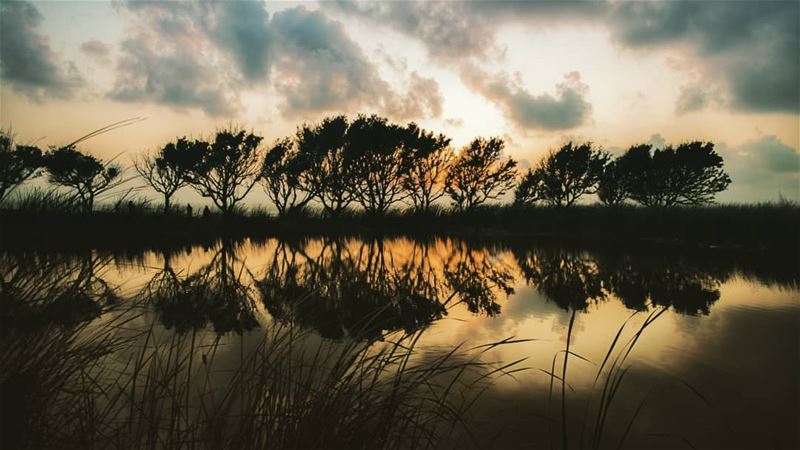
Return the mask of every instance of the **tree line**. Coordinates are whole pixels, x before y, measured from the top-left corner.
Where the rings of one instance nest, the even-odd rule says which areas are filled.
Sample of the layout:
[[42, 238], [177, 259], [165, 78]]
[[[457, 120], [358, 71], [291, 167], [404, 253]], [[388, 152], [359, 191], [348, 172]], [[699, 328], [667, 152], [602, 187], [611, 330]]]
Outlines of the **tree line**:
[[[710, 142], [695, 141], [657, 149], [648, 144], [635, 145], [616, 158], [592, 143], [568, 143], [550, 152], [525, 173], [519, 173], [517, 161], [505, 156], [503, 139], [478, 137], [456, 152], [447, 136], [422, 129], [416, 124], [398, 125], [376, 115], [358, 115], [354, 120], [340, 114], [298, 127], [294, 136], [284, 137], [265, 149], [263, 137], [236, 127], [219, 130], [209, 139], [180, 138], [134, 160], [134, 171], [163, 198], [164, 212], [170, 211], [173, 195], [181, 188], [190, 187], [211, 201], [224, 214], [228, 214], [259, 184], [281, 215], [304, 210], [314, 201], [330, 216], [336, 216], [356, 205], [370, 214], [383, 214], [397, 206], [410, 205], [416, 212], [429, 212], [436, 203], [448, 199], [454, 209], [463, 211], [503, 197], [512, 190], [516, 205], [545, 204], [567, 208], [586, 195], [595, 194], [602, 204], [615, 205], [630, 201], [649, 207], [707, 204], [732, 181], [723, 168], [723, 161]], [[0, 132], [0, 201], [25, 181], [45, 173], [50, 183], [73, 190], [84, 210], [91, 211], [98, 196], [126, 182], [121, 165], [79, 151], [76, 145], [84, 139], [45, 151], [35, 146], [17, 144], [9, 132]]]

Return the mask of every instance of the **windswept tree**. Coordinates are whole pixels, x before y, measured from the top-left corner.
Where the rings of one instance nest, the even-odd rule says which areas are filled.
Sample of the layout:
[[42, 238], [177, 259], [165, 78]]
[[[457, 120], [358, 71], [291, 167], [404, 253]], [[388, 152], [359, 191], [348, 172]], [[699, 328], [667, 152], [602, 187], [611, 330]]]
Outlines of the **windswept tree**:
[[490, 200], [499, 198], [509, 190], [514, 188], [516, 175], [516, 162], [512, 159], [502, 160], [502, 153], [504, 146], [503, 140], [499, 138], [493, 138], [487, 139], [477, 138], [460, 151], [453, 161], [445, 180], [445, 191], [451, 198], [454, 205], [461, 210], [466, 210]]
[[419, 128], [416, 124], [411, 123], [406, 127], [405, 136], [405, 146], [410, 155], [411, 163], [404, 181], [404, 186], [416, 211], [429, 211], [433, 203], [445, 195], [445, 178], [454, 156], [450, 144], [450, 139], [441, 134], [437, 135]]
[[193, 148], [198, 143], [190, 141], [183, 137], [174, 142], [169, 143], [153, 154], [145, 155], [134, 161], [134, 167], [141, 177], [156, 191], [164, 196], [164, 213], [169, 212], [171, 199], [175, 192], [188, 184], [188, 173], [196, 162], [195, 158], [199, 155]]
[[62, 186], [73, 189], [84, 210], [88, 212], [92, 211], [94, 203], [99, 195], [112, 189], [125, 182], [121, 177], [122, 169], [117, 165], [109, 162], [105, 163], [96, 157], [82, 153], [72, 145], [50, 149], [43, 158], [44, 165], [50, 182]]
[[619, 205], [628, 198], [627, 177], [618, 160], [610, 160], [604, 168], [597, 187], [597, 194], [600, 201], [604, 204], [610, 206]]
[[542, 201], [555, 206], [571, 206], [583, 195], [595, 193], [608, 157], [606, 153], [593, 147], [592, 143], [576, 144], [569, 142], [556, 151], [552, 151], [538, 163], [534, 169], [528, 171], [518, 186], [515, 192], [515, 202], [522, 204], [528, 204], [538, 201]]
[[724, 171], [722, 157], [714, 151], [714, 144], [695, 141], [681, 144], [677, 148], [669, 147], [652, 151], [651, 145], [638, 145], [631, 148], [617, 161], [626, 179], [626, 189], [630, 198], [646, 206], [657, 207], [668, 207], [680, 205], [699, 205], [713, 202], [714, 196], [727, 188], [731, 181], [729, 176]]
[[307, 159], [308, 166], [303, 176], [304, 182], [300, 187], [307, 190], [314, 189], [314, 198], [318, 200], [329, 215], [336, 216], [342, 213], [354, 200], [352, 167], [347, 163], [345, 153], [346, 138], [349, 125], [348, 120], [344, 115], [325, 118], [317, 125], [302, 125], [297, 132], [297, 143], [299, 152]]
[[14, 142], [14, 138], [12, 134], [5, 130], [0, 130], [0, 202], [8, 194], [20, 185], [27, 180], [38, 176], [42, 163], [42, 152], [38, 147], [32, 146], [20, 145]]
[[362, 115], [352, 122], [348, 128], [345, 153], [345, 159], [351, 170], [355, 200], [370, 214], [384, 214], [392, 205], [405, 199], [409, 195], [403, 186], [409, 166], [409, 154], [403, 144], [403, 129], [381, 117], [375, 115], [367, 116]]
[[217, 132], [212, 142], [197, 141], [192, 145], [193, 163], [187, 174], [189, 184], [203, 196], [211, 199], [216, 206], [227, 216], [235, 207], [251, 190], [260, 177], [262, 168], [260, 145], [263, 137], [238, 129], [228, 129]]
[[277, 141], [266, 154], [262, 168], [260, 181], [269, 197], [278, 211], [279, 215], [283, 215], [291, 211], [300, 210], [316, 195], [317, 191], [314, 186], [305, 183], [305, 175], [310, 166], [309, 157], [298, 151], [295, 141], [290, 138], [285, 138]]

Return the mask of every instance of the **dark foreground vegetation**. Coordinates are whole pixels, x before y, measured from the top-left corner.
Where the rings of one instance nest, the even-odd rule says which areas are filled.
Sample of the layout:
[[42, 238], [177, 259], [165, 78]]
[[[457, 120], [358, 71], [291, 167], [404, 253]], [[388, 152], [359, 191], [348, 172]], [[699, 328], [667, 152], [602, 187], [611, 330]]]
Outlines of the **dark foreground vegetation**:
[[695, 247], [719, 246], [761, 250], [796, 252], [800, 245], [800, 207], [790, 204], [734, 205], [714, 205], [702, 207], [647, 208], [628, 205], [609, 207], [594, 205], [580, 205], [569, 208], [512, 205], [476, 207], [466, 211], [435, 209], [428, 212], [395, 211], [379, 216], [358, 212], [347, 212], [334, 217], [309, 211], [277, 217], [259, 210], [224, 215], [215, 213], [189, 216], [183, 212], [164, 214], [145, 203], [128, 204], [123, 202], [89, 213], [67, 206], [40, 206], [51, 201], [38, 199], [27, 204], [19, 203], [18, 208], [0, 211], [0, 245], [4, 248], [25, 248], [60, 249], [90, 246], [111, 249], [135, 249], [174, 245], [210, 244], [220, 238], [314, 236], [452, 236], [492, 238], [524, 237], [539, 241], [555, 240], [634, 246], [652, 243]]

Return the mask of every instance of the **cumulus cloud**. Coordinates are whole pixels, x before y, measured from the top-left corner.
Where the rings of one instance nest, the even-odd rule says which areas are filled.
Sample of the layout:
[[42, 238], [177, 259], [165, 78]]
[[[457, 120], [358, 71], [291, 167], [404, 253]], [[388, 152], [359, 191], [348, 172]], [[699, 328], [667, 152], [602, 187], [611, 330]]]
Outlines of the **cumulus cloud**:
[[330, 2], [323, 2], [322, 7], [369, 21], [389, 26], [405, 34], [422, 40], [426, 45], [430, 53], [437, 58], [449, 60], [474, 56], [486, 56], [495, 46], [492, 24], [487, 22], [479, 15], [470, 13], [468, 2], [378, 2], [368, 1], [356, 2], [339, 0]]
[[782, 142], [777, 136], [771, 135], [767, 135], [755, 140], [751, 140], [740, 147], [743, 152], [756, 158], [758, 167], [774, 172], [793, 174], [800, 174], [800, 155], [797, 150]]
[[273, 37], [269, 24], [269, 17], [261, 2], [251, 1], [234, 1], [217, 5], [217, 12], [213, 21], [213, 27], [210, 34], [215, 43], [234, 59], [243, 77], [249, 81], [255, 81], [263, 79], [268, 75], [270, 67], [270, 56]]
[[720, 195], [720, 201], [761, 201], [765, 199], [777, 200], [781, 196], [796, 201], [800, 200], [800, 154], [797, 149], [781, 141], [776, 135], [765, 135], [748, 141], [737, 147], [730, 147], [724, 144], [717, 145], [717, 150], [723, 156], [726, 171], [731, 175], [732, 183], [728, 191]]
[[618, 2], [610, 12], [613, 29], [618, 39], [625, 44], [634, 47], [651, 47], [674, 44], [688, 44], [697, 56], [706, 63], [712, 76], [721, 80], [730, 97], [730, 106], [741, 110], [797, 112], [800, 108], [800, 63], [800, 28], [798, 24], [800, 4], [792, 1], [741, 1], [734, 4], [723, 2]]
[[152, 102], [178, 108], [199, 108], [211, 115], [231, 114], [238, 109], [238, 103], [227, 88], [228, 76], [215, 64], [213, 50], [209, 36], [212, 4], [173, 2], [127, 2], [121, 6], [131, 14], [128, 35], [120, 45], [120, 58], [117, 65], [115, 84], [108, 96], [118, 101], [137, 102]]
[[17, 90], [37, 100], [45, 96], [67, 98], [74, 94], [75, 89], [84, 83], [73, 63], [62, 64], [52, 50], [46, 37], [37, 31], [43, 19], [37, 7], [27, 1], [11, 1], [0, 2], [0, 76]]
[[227, 115], [239, 110], [239, 101], [229, 93], [272, 85], [279, 98], [279, 109], [285, 117], [296, 117], [311, 113], [352, 111], [364, 108], [391, 115], [396, 119], [434, 117], [441, 114], [443, 100], [435, 80], [412, 73], [406, 82], [405, 91], [399, 92], [380, 76], [376, 66], [350, 37], [342, 25], [319, 12], [300, 7], [284, 9], [269, 17], [262, 2], [237, 2], [190, 3], [180, 2], [126, 2], [122, 7], [134, 17], [132, 31], [121, 47], [122, 55], [118, 69], [117, 83], [110, 96], [122, 101], [148, 101], [179, 107], [198, 107], [212, 115]]
[[556, 85], [556, 94], [543, 93], [538, 95], [531, 94], [518, 80], [514, 80], [505, 73], [491, 74], [484, 72], [474, 65], [464, 67], [461, 73], [462, 78], [469, 87], [480, 93], [499, 107], [514, 124], [523, 129], [534, 129], [557, 130], [574, 128], [582, 124], [591, 116], [592, 106], [586, 99], [588, 88], [581, 80], [578, 72], [566, 73], [564, 81]]
[[[495, 32], [499, 23], [520, 23], [539, 26], [551, 26], [567, 23], [600, 23], [609, 28], [616, 41], [628, 47], [645, 48], [679, 45], [687, 47], [708, 69], [706, 86], [717, 82], [725, 92], [729, 108], [748, 111], [796, 112], [800, 110], [800, 29], [797, 19], [800, 15], [800, 3], [780, 0], [742, 0], [734, 3], [707, 1], [632, 1], [458, 2], [427, 3], [385, 2], [340, 2], [324, 3], [328, 8], [392, 28], [424, 43], [433, 58], [448, 60], [489, 56], [498, 54]], [[709, 94], [704, 95], [695, 89], [679, 99], [678, 113], [709, 105]]]
[[441, 114], [443, 100], [435, 80], [412, 73], [405, 87], [405, 95], [398, 94], [389, 83], [381, 78], [375, 65], [349, 36], [340, 23], [329, 19], [320, 12], [298, 7], [277, 12], [272, 19], [271, 25], [275, 36], [276, 72], [275, 82], [283, 96], [282, 111], [286, 116], [297, 116], [312, 112], [352, 110], [364, 107], [375, 108], [398, 119], [437, 116]]

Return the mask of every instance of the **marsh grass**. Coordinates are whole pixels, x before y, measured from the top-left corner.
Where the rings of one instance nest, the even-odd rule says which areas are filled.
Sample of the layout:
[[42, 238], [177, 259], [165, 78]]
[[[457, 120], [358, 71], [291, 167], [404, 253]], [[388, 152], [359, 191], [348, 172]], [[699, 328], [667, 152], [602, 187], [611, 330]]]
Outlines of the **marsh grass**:
[[[388, 333], [379, 341], [351, 338], [330, 341], [289, 324], [271, 322], [251, 333], [225, 335], [202, 328], [183, 333], [163, 329], [147, 311], [147, 303], [158, 300], [145, 296], [103, 311], [103, 316], [76, 324], [47, 323], [33, 329], [4, 331], [0, 379], [3, 407], [2, 443], [10, 448], [64, 449], [77, 448], [215, 448], [432, 448], [444, 442], [471, 443], [467, 419], [470, 406], [497, 377], [512, 374], [516, 365], [491, 362], [491, 350], [515, 342], [506, 341], [473, 348], [423, 348], [418, 345], [424, 331]], [[3, 294], [22, 296], [17, 302], [40, 302], [33, 289], [18, 289]], [[103, 304], [104, 292], [87, 281], [83, 295]], [[63, 289], [63, 283], [52, 283], [52, 289]]]
[[[569, 419], [575, 416], [568, 413], [568, 392], [575, 390], [568, 382], [569, 377], [568, 364], [571, 357], [590, 364], [594, 363], [571, 350], [572, 335], [576, 314], [573, 310], [567, 327], [565, 349], [554, 354], [550, 371], [545, 371], [550, 377], [548, 408], [551, 424], [558, 423], [554, 420], [553, 403], [554, 395], [558, 395], [560, 402], [560, 448], [598, 449], [603, 448], [622, 448], [648, 398], [646, 393], [621, 427], [617, 427], [613, 430], [618, 438], [617, 442], [608, 442], [610, 432], [609, 419], [613, 406], [619, 404], [618, 395], [625, 379], [633, 364], [626, 363], [637, 343], [644, 333], [668, 308], [660, 307], [649, 312], [643, 322], [627, 340], [622, 337], [632, 317], [643, 313], [635, 312], [620, 326], [611, 342], [603, 359], [597, 367], [594, 379], [588, 392], [588, 396], [582, 405], [583, 411], [577, 413], [580, 418], [579, 423], [571, 424]], [[557, 361], [562, 354], [561, 376], [556, 375]], [[551, 426], [550, 447], [556, 447]], [[559, 393], [555, 392], [560, 384]]]
[[34, 189], [17, 193], [0, 212], [0, 226], [6, 235], [15, 235], [14, 243], [32, 245], [43, 241], [52, 248], [67, 240], [85, 245], [125, 245], [167, 242], [197, 243], [220, 237], [248, 237], [255, 238], [297, 236], [376, 235], [490, 237], [526, 237], [620, 244], [663, 243], [693, 246], [718, 246], [774, 249], [797, 248], [800, 244], [800, 208], [796, 203], [733, 204], [696, 207], [650, 208], [627, 205], [612, 207], [597, 205], [579, 205], [567, 208], [541, 206], [487, 205], [462, 212], [439, 206], [427, 212], [394, 209], [381, 216], [348, 209], [336, 217], [329, 217], [312, 208], [277, 217], [263, 207], [239, 208], [225, 216], [215, 211], [205, 217], [197, 206], [190, 217], [184, 208], [177, 208], [166, 214], [161, 214], [158, 207], [145, 200], [134, 197], [132, 191], [109, 202], [92, 213], [81, 212], [70, 197], [60, 192]]

